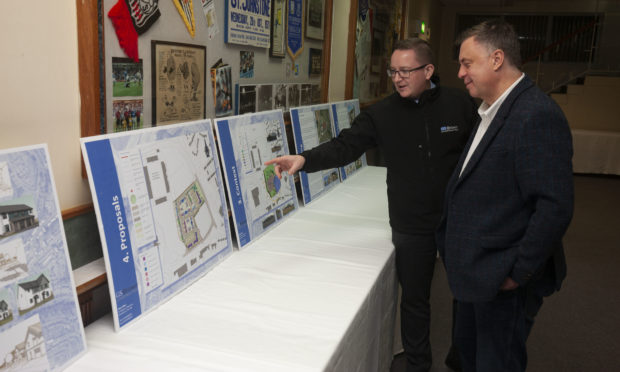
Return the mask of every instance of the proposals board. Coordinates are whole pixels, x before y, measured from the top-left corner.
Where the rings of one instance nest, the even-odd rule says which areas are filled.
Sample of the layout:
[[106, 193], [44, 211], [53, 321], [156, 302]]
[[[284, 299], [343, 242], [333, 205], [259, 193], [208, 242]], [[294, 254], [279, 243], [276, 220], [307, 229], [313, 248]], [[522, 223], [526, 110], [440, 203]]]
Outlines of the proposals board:
[[[350, 128], [353, 121], [360, 113], [359, 102], [357, 99], [331, 103], [333, 114], [336, 137], [344, 129]], [[367, 164], [366, 156], [364, 153], [362, 156], [353, 162], [340, 168], [340, 176], [342, 181], [345, 180]]]
[[232, 251], [231, 237], [223, 183], [210, 120], [203, 120], [157, 128], [85, 138], [81, 142], [97, 216], [109, 283], [115, 328], [119, 329], [151, 310], [199, 278]]
[[222, 159], [239, 248], [243, 247], [274, 227], [298, 209], [298, 204], [293, 177], [285, 173], [278, 179], [273, 165], [265, 166], [265, 162], [276, 157], [289, 154], [282, 110], [237, 116], [223, 119], [216, 119], [215, 124], [218, 136], [218, 142]]
[[86, 351], [85, 337], [71, 269], [68, 250], [47, 148], [44, 144], [35, 146], [0, 151], [0, 364], [0, 371], [59, 371]]
[[[303, 151], [311, 149], [334, 138], [334, 129], [331, 104], [321, 104], [319, 105], [307, 106], [296, 108], [291, 108], [290, 112], [294, 138], [297, 154], [301, 154]], [[299, 176], [304, 203], [307, 204], [324, 194], [340, 182], [338, 171], [336, 168], [333, 168], [311, 173], [300, 171]]]

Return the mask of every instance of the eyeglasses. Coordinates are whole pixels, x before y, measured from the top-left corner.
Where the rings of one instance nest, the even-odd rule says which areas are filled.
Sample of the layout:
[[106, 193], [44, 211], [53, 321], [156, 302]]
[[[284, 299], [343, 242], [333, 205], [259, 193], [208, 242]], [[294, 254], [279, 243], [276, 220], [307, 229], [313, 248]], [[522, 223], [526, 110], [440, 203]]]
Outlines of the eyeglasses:
[[395, 70], [391, 69], [387, 69], [387, 75], [392, 78], [395, 78], [397, 74], [402, 78], [408, 78], [412, 72], [425, 68], [429, 64], [423, 64], [423, 65], [411, 69]]

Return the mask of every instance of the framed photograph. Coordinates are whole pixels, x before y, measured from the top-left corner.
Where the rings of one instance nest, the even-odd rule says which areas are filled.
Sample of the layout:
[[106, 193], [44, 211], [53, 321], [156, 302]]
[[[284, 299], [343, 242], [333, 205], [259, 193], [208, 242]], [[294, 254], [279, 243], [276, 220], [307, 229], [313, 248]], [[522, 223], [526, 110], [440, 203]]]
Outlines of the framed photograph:
[[324, 36], [324, 16], [325, 0], [307, 0], [308, 8], [306, 14], [306, 37], [312, 39], [323, 40]]
[[285, 25], [286, 7], [285, 0], [272, 0], [271, 25], [270, 57], [284, 58], [286, 53], [285, 32]]
[[206, 46], [200, 45], [186, 44], [152, 40], [151, 44], [152, 98], [152, 116], [153, 126], [160, 124], [167, 124], [206, 118], [206, 95], [205, 91], [206, 77]]
[[321, 75], [322, 69], [322, 49], [310, 48], [309, 51], [309, 65], [308, 69], [310, 77], [316, 77]]
[[137, 62], [127, 58], [112, 57], [112, 67], [113, 89], [113, 97], [138, 96], [143, 96], [143, 73], [142, 58]]

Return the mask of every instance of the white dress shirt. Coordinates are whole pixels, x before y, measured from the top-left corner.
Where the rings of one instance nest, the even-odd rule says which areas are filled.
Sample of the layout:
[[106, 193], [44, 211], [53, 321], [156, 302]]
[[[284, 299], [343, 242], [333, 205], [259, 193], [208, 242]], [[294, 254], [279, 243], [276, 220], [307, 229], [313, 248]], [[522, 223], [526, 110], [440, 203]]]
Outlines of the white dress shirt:
[[481, 120], [476, 133], [459, 174], [459, 178], [461, 176], [472, 155], [479, 144], [480, 143], [490, 124], [494, 118], [499, 108], [510, 93], [523, 78], [526, 74], [522, 73], [522, 75], [490, 106], [485, 101], [481, 104], [478, 110]]

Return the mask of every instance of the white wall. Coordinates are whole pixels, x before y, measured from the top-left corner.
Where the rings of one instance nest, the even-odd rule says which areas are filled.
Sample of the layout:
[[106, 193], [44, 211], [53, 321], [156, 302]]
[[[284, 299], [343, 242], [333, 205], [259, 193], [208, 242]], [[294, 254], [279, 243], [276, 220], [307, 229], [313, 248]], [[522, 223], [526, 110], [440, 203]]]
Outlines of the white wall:
[[0, 52], [2, 64], [0, 71], [0, 148], [4, 149], [13, 147], [44, 143], [48, 144], [61, 210], [89, 203], [91, 199], [87, 181], [81, 178], [80, 137], [80, 105], [78, 76], [76, 1], [67, 0], [59, 1], [39, 0], [35, 1], [0, 1]]

